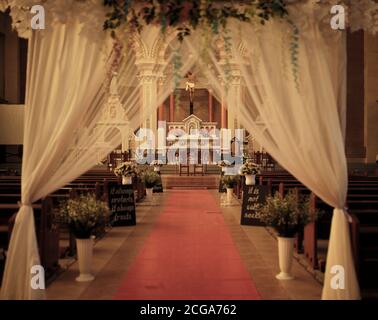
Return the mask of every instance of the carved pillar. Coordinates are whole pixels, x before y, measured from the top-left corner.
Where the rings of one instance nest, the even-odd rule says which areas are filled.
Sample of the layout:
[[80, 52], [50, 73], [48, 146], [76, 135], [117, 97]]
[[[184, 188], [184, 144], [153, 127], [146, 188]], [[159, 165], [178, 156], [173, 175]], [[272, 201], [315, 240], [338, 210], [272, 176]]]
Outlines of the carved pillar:
[[153, 65], [149, 65], [147, 66], [143, 66], [140, 68], [139, 79], [141, 83], [141, 113], [141, 126], [145, 128], [150, 128], [155, 133], [157, 129], [157, 114], [156, 110], [157, 92], [158, 87], [157, 82], [157, 76], [153, 69]]
[[232, 136], [235, 136], [234, 130], [238, 125], [238, 117], [240, 109], [241, 101], [241, 77], [239, 69], [238, 70], [235, 66], [232, 70], [232, 74], [230, 78], [230, 88], [229, 86], [230, 94], [230, 101], [231, 105], [228, 106], [227, 111], [228, 115], [227, 120], [227, 127], [232, 130]]

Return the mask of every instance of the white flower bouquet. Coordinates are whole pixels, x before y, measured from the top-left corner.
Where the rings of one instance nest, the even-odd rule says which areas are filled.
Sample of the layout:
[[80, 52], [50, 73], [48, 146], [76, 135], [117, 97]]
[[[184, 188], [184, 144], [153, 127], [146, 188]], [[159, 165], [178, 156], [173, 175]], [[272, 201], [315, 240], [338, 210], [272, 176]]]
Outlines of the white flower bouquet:
[[105, 202], [97, 200], [94, 194], [89, 193], [80, 195], [76, 198], [67, 200], [61, 204], [58, 215], [60, 222], [67, 223], [69, 226], [73, 234], [79, 239], [87, 239], [96, 234], [97, 230], [104, 227], [110, 215], [110, 211]]
[[247, 161], [241, 166], [240, 170], [240, 174], [243, 175], [255, 175], [260, 173], [260, 169], [259, 165], [256, 164], [251, 161]]
[[230, 162], [226, 160], [223, 160], [219, 161], [217, 165], [220, 167], [224, 168], [225, 167], [230, 167], [232, 166]]
[[118, 176], [129, 176], [133, 177], [133, 176], [137, 175], [137, 165], [133, 162], [129, 161], [125, 161], [127, 162], [124, 162], [120, 165], [115, 168], [114, 171], [115, 175]]

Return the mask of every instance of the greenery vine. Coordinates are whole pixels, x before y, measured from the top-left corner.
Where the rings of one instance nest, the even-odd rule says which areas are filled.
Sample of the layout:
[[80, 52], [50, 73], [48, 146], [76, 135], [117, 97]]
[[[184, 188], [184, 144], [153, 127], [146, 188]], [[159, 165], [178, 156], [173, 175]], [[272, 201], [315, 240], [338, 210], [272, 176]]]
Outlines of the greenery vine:
[[174, 50], [172, 59], [173, 61], [173, 84], [174, 92], [175, 104], [175, 108], [178, 108], [180, 104], [180, 90], [178, 90], [179, 85], [182, 79], [182, 77], [181, 72], [180, 72], [183, 65], [180, 52], [180, 46], [177, 46]]
[[[104, 25], [104, 29], [114, 30], [121, 27], [125, 28], [127, 34], [140, 33], [145, 25], [160, 25], [164, 35], [168, 27], [175, 29], [180, 43], [196, 29], [200, 26], [202, 30], [210, 31], [214, 35], [219, 35], [221, 30], [226, 55], [224, 69], [224, 78], [227, 91], [231, 76], [230, 58], [231, 54], [231, 40], [227, 27], [229, 19], [234, 19], [244, 22], [250, 22], [257, 21], [263, 25], [272, 18], [286, 18], [293, 28], [293, 34], [290, 49], [293, 76], [298, 86], [298, 76], [299, 30], [288, 17], [288, 12], [286, 8], [286, 0], [261, 0], [227, 1], [194, 0], [190, 1], [182, 0], [103, 0], [103, 5], [109, 8]], [[177, 47], [173, 54], [173, 76], [174, 88], [177, 89], [182, 78], [180, 71], [183, 64]], [[180, 90], [175, 90], [175, 101], [178, 106], [180, 99]], [[200, 54], [206, 56], [205, 48]], [[203, 40], [208, 39], [209, 35], [204, 35]]]
[[292, 20], [288, 19], [288, 23], [289, 23], [292, 29], [292, 33], [290, 45], [289, 44], [290, 52], [291, 63], [292, 69], [292, 73], [297, 90], [299, 90], [299, 63], [298, 59], [299, 55], [299, 35], [300, 37], [299, 29]]
[[[104, 24], [104, 29], [116, 29], [125, 24], [129, 26], [130, 32], [140, 32], [144, 25], [156, 24], [162, 26], [165, 30], [168, 26], [177, 29], [177, 37], [181, 41], [200, 25], [204, 23], [208, 25], [214, 34], [218, 33], [221, 27], [225, 29], [230, 18], [236, 19], [240, 21], [250, 22], [257, 19], [262, 24], [274, 17], [284, 17], [288, 15], [285, 0], [255, 0], [230, 2], [224, 1], [194, 0], [190, 1], [182, 0], [103, 0], [104, 6], [109, 7], [110, 11], [107, 14]], [[241, 2], [245, 5], [240, 6]]]

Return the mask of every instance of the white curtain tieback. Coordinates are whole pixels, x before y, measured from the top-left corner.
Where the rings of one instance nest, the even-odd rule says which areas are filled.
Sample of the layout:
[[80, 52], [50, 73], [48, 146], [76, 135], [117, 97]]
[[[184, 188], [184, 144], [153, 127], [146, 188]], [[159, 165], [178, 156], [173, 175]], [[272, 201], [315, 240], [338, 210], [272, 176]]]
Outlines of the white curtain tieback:
[[33, 205], [30, 203], [23, 203], [20, 201], [17, 202], [17, 203], [20, 208], [23, 206], [27, 206], [31, 207]]

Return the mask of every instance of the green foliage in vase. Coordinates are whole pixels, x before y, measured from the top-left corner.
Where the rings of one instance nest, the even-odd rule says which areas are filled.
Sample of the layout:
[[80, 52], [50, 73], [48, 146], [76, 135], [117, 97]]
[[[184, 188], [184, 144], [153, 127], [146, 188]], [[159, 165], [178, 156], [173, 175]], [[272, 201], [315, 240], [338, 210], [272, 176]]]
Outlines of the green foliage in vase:
[[240, 170], [240, 174], [243, 175], [255, 175], [260, 173], [260, 166], [256, 164], [251, 161], [247, 161], [241, 166]]
[[149, 171], [145, 171], [142, 176], [142, 180], [144, 183], [146, 188], [152, 188], [160, 182], [161, 182], [161, 178], [160, 175], [153, 171], [147, 170]]
[[267, 225], [272, 227], [277, 231], [279, 236], [284, 237], [294, 237], [299, 230], [308, 223], [317, 219], [321, 212], [316, 210], [311, 209], [309, 197], [298, 197], [294, 190], [292, 190], [283, 197], [277, 192], [274, 196], [267, 197], [265, 204], [255, 208], [259, 219]]
[[114, 172], [116, 176], [133, 176], [137, 175], [137, 167], [135, 163], [130, 161], [126, 161], [121, 164], [114, 169]]
[[56, 218], [60, 223], [64, 223], [68, 225], [72, 233], [79, 239], [87, 239], [96, 234], [97, 229], [104, 228], [106, 223], [108, 220], [110, 213], [109, 209], [105, 202], [96, 199], [94, 194], [89, 193], [79, 195], [77, 198], [68, 200], [64, 202], [62, 202]]
[[228, 188], [232, 188], [236, 185], [240, 178], [238, 175], [225, 175], [223, 176], [222, 177], [222, 184], [223, 184]]

